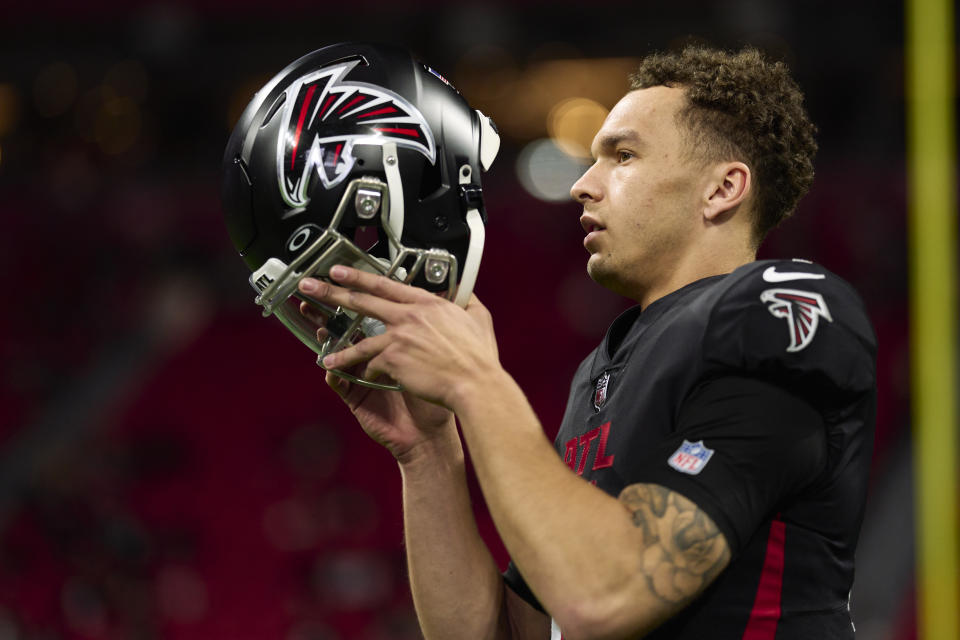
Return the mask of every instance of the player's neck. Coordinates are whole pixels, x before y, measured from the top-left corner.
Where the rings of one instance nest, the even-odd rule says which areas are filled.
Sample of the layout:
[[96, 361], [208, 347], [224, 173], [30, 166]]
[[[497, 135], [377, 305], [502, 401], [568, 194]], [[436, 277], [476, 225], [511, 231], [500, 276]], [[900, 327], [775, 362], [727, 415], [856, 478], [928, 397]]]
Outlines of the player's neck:
[[643, 309], [658, 299], [701, 279], [713, 276], [727, 274], [739, 267], [755, 260], [755, 252], [741, 245], [731, 246], [700, 245], [679, 258], [658, 282], [653, 283], [635, 298]]

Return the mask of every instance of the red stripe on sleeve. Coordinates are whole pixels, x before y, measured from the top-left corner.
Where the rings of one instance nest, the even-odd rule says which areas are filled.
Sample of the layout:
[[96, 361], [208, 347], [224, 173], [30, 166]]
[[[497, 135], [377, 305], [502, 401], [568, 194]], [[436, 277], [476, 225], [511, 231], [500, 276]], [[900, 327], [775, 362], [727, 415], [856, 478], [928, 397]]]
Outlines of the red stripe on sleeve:
[[781, 604], [784, 562], [785, 525], [778, 517], [771, 523], [764, 563], [752, 610], [741, 640], [774, 640], [781, 611]]

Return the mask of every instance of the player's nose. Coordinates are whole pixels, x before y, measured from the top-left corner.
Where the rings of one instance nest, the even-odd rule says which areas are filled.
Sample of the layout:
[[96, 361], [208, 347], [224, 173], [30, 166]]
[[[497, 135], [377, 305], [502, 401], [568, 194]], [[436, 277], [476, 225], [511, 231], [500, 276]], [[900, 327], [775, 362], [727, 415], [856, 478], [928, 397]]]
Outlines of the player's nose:
[[602, 191], [596, 168], [596, 164], [594, 164], [573, 184], [570, 190], [570, 194], [573, 199], [581, 204], [602, 199]]

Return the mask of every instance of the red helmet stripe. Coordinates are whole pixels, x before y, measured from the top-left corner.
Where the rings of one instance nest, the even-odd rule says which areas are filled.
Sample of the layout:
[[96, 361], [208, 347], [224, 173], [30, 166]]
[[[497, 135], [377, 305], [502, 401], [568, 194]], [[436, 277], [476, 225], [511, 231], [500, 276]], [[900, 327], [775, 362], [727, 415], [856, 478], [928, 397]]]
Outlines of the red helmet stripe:
[[296, 152], [300, 137], [308, 106], [315, 91], [317, 85], [311, 85], [308, 89], [304, 100], [302, 104], [295, 135], [293, 145], [291, 156], [291, 164], [290, 169], [293, 170], [296, 156]]
[[419, 137], [419, 133], [416, 129], [402, 128], [385, 128], [375, 127], [375, 130], [387, 133], [395, 133], [412, 136], [413, 137]]
[[341, 114], [348, 109], [354, 105], [358, 102], [368, 97], [364, 95], [358, 95], [337, 111], [338, 114]]
[[318, 115], [319, 118], [322, 119], [327, 109], [336, 96], [332, 94], [328, 96], [328, 97], [326, 102]]
[[357, 116], [359, 118], [364, 118], [382, 114], [397, 112], [397, 109], [391, 106], [388, 106], [383, 108]]

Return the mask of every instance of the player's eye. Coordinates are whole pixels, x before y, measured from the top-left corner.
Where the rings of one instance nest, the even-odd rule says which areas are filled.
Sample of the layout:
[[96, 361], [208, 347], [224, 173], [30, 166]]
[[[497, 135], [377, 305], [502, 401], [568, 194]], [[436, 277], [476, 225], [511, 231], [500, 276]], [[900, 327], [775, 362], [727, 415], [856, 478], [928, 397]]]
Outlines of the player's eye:
[[629, 151], [621, 150], [617, 152], [619, 162], [625, 162], [630, 159], [634, 157]]

